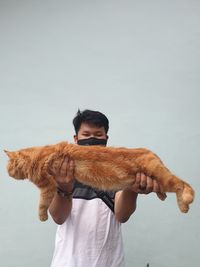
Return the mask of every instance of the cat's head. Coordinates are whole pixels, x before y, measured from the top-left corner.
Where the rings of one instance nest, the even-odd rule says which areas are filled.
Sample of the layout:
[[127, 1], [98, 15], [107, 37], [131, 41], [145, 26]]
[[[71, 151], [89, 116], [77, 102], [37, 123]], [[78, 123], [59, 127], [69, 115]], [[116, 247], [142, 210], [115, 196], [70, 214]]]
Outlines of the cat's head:
[[7, 168], [9, 176], [10, 176], [16, 179], [23, 179], [27, 178], [27, 176], [25, 170], [25, 159], [24, 154], [19, 151], [15, 151], [13, 152], [5, 150], [4, 151], [7, 155], [9, 159], [7, 166]]

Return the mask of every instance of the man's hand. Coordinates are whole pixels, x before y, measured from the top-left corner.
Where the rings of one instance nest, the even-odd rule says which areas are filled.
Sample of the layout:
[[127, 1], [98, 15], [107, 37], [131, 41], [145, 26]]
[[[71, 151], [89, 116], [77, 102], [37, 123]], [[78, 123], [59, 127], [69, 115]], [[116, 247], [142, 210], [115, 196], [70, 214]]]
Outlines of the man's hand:
[[133, 184], [126, 188], [122, 191], [118, 191], [115, 196], [115, 215], [118, 221], [122, 223], [126, 222], [133, 213], [135, 212], [136, 208], [136, 203], [138, 194], [148, 194], [152, 192], [160, 193], [160, 189], [159, 185], [156, 180], [151, 178], [147, 176], [143, 173], [138, 173], [137, 172], [135, 181]]
[[156, 180], [151, 178], [152, 177], [147, 176], [143, 173], [137, 173], [136, 175], [136, 179], [134, 183], [134, 184], [127, 188], [128, 190], [141, 194], [148, 194], [152, 192], [156, 192], [156, 193], [160, 192], [160, 188], [159, 185]]
[[[57, 187], [61, 189], [62, 191], [70, 194], [73, 190], [74, 178], [74, 162], [67, 157], [64, 157], [62, 161], [58, 160], [53, 161], [51, 165], [50, 170], [51, 174], [54, 176], [57, 183]], [[51, 203], [50, 208], [49, 206], [49, 211], [54, 221], [58, 224], [63, 224], [69, 215], [71, 211], [72, 205], [72, 198], [60, 196], [59, 194], [55, 194], [55, 196]]]
[[58, 162], [53, 162], [51, 167], [51, 171], [54, 176], [57, 183], [57, 187], [66, 192], [70, 192], [73, 190], [74, 178], [74, 164], [73, 160], [70, 160], [70, 158], [66, 157], [58, 164]]

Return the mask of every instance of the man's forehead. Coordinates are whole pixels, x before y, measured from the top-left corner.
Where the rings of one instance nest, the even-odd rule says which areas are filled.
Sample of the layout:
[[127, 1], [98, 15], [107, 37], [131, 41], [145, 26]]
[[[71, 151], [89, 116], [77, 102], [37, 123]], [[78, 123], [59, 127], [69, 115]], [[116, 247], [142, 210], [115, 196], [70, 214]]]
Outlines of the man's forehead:
[[103, 127], [99, 127], [93, 124], [86, 123], [82, 123], [80, 127], [79, 131], [105, 131], [104, 127], [102, 126]]

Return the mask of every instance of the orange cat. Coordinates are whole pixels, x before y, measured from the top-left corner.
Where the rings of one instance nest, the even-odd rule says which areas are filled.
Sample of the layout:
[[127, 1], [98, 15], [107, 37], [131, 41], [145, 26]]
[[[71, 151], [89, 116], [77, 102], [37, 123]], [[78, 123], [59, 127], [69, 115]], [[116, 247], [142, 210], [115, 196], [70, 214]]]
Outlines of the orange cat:
[[135, 182], [135, 176], [137, 172], [142, 172], [156, 179], [160, 186], [162, 192], [157, 194], [162, 201], [166, 198], [165, 192], [175, 192], [177, 197], [178, 206], [182, 212], [188, 212], [190, 203], [192, 203], [194, 196], [194, 192], [191, 186], [174, 175], [167, 169], [156, 155], [150, 151], [142, 148], [136, 149], [120, 148], [97, 146], [79, 146], [74, 144], [70, 144], [63, 142], [57, 144], [40, 147], [25, 148], [15, 152], [5, 151], [9, 157], [9, 161], [7, 167], [9, 175], [17, 179], [28, 179], [36, 185], [40, 190], [39, 217], [42, 222], [48, 219], [47, 211], [56, 191], [56, 182], [51, 174], [56, 165], [67, 155], [74, 161], [74, 175], [78, 181], [93, 187], [105, 190], [118, 190], [123, 189]]

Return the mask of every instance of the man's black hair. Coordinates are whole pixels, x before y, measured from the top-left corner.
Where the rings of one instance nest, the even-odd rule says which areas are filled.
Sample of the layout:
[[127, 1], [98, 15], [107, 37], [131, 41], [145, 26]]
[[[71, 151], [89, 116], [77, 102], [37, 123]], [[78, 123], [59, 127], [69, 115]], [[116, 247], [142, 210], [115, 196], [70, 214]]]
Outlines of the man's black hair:
[[109, 121], [107, 117], [102, 113], [98, 111], [89, 110], [85, 110], [81, 112], [79, 109], [78, 111], [74, 119], [73, 118], [73, 123], [76, 134], [77, 134], [80, 128], [82, 123], [86, 123], [99, 127], [104, 127], [106, 133], [108, 132], [109, 126]]

